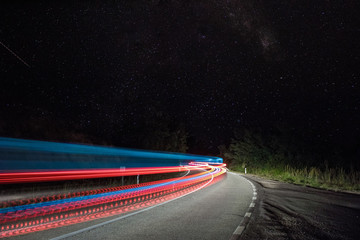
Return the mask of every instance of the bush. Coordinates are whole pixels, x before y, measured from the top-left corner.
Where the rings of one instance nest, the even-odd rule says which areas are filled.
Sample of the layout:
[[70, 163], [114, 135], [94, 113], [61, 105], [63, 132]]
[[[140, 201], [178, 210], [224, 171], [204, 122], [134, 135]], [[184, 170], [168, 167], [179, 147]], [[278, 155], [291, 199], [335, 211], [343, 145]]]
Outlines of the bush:
[[[232, 140], [227, 150], [221, 148], [225, 159], [230, 162], [229, 168], [236, 171], [244, 172], [244, 168], [247, 167], [247, 172], [287, 182], [329, 189], [360, 190], [360, 172], [351, 167], [346, 169], [337, 166], [341, 164], [330, 167], [327, 161], [320, 161], [320, 159], [324, 159], [324, 155], [316, 155], [314, 152], [314, 157], [307, 157], [312, 152], [308, 149], [299, 147], [297, 148], [290, 137], [280, 132], [268, 134], [257, 131], [244, 130], [241, 134], [237, 134], [236, 138]], [[304, 146], [302, 143], [298, 145]]]

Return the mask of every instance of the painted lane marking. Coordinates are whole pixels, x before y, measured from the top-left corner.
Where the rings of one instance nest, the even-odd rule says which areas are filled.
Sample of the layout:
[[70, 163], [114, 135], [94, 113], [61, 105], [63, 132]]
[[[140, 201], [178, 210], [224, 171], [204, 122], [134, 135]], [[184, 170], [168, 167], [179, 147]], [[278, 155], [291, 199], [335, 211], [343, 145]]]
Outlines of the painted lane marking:
[[257, 190], [254, 184], [249, 180], [242, 176], [238, 174], [233, 173], [231, 174], [237, 175], [243, 178], [251, 185], [253, 192], [252, 200], [249, 206], [249, 210], [245, 213], [245, 215], [243, 219], [239, 225], [233, 233], [230, 239], [231, 240], [235, 240], [239, 239], [241, 235], [245, 229], [247, 225], [248, 224], [253, 211], [254, 211], [255, 203], [255, 202], [257, 198]]
[[234, 234], [238, 235], [242, 235], [241, 234], [243, 231], [245, 227], [246, 226], [238, 226], [234, 232]]

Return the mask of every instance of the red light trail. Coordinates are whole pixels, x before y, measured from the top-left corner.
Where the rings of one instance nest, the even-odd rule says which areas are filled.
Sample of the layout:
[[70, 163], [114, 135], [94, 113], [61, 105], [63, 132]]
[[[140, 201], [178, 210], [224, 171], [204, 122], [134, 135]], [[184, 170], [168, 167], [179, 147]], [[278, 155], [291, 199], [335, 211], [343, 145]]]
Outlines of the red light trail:
[[6, 173], [1, 178], [2, 183], [26, 182], [30, 181], [31, 176], [35, 176], [35, 181], [49, 181], [49, 179], [78, 179], [87, 176], [93, 177], [126, 176], [140, 174], [148, 174], [165, 173], [192, 170], [201, 170], [202, 172], [182, 177], [126, 186], [103, 189], [98, 189], [74, 193], [66, 195], [46, 196], [35, 199], [25, 199], [17, 201], [5, 202], [0, 205], [0, 238], [20, 235], [69, 225], [122, 214], [168, 201], [200, 189], [217, 181], [226, 171], [223, 164], [217, 164], [213, 166], [206, 163], [202, 163], [196, 162], [188, 166], [178, 167], [161, 167], [126, 169], [121, 171], [112, 169], [71, 171], [35, 172], [23, 172], [20, 177], [13, 173]]
[[117, 177], [123, 176], [144, 175], [157, 174], [179, 172], [199, 168], [195, 165], [184, 167], [185, 166], [177, 167], [148, 167], [144, 168], [114, 169], [95, 169], [77, 170], [55, 171], [43, 171], [21, 172], [6, 172], [0, 173], [0, 184], [9, 184], [31, 182], [56, 181], [70, 180], [83, 179], [98, 178]]

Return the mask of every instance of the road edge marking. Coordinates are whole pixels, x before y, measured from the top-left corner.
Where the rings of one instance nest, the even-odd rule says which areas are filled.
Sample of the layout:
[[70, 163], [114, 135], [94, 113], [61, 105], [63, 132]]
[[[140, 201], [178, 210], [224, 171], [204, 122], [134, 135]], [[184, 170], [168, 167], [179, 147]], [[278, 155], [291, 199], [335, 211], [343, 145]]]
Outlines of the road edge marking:
[[234, 173], [230, 172], [231, 173], [239, 176], [246, 180], [251, 186], [253, 191], [253, 193], [252, 200], [250, 204], [247, 212], [245, 213], [244, 218], [240, 223], [239, 225], [233, 233], [230, 239], [231, 240], [235, 240], [240, 239], [240, 238], [246, 227], [249, 222], [250, 218], [255, 207], [255, 202], [257, 199], [257, 191], [256, 187], [251, 181], [239, 174]]

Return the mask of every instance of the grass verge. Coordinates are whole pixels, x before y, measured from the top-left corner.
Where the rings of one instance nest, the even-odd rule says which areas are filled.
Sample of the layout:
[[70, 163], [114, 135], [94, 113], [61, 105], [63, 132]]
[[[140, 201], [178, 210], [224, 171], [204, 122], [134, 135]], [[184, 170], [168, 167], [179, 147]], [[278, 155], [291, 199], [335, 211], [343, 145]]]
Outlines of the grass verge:
[[[346, 171], [341, 168], [328, 168], [322, 169], [314, 167], [296, 168], [286, 165], [288, 166], [281, 167], [253, 168], [247, 169], [248, 173], [269, 178], [275, 180], [301, 185], [315, 187], [330, 190], [341, 191], [353, 191], [360, 192], [360, 172], [352, 170]], [[235, 171], [244, 172], [244, 168], [238, 165], [230, 167], [230, 169]]]

